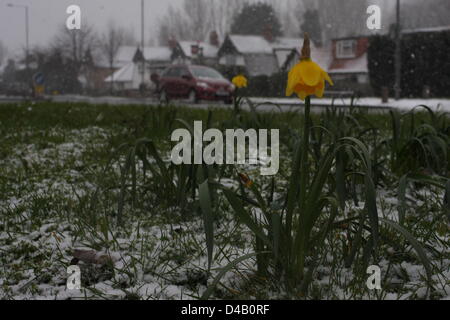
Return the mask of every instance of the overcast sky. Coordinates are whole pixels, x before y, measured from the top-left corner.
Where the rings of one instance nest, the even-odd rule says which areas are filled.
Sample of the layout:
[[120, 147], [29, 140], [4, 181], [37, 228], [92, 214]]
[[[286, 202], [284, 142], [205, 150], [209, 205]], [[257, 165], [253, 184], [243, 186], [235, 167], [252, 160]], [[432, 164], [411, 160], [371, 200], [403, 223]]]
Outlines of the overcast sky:
[[[88, 22], [99, 33], [103, 32], [108, 24], [112, 20], [121, 26], [134, 31], [136, 39], [140, 39], [140, 8], [141, 0], [0, 0], [0, 40], [8, 47], [9, 53], [16, 53], [25, 46], [25, 15], [23, 9], [6, 7], [8, 3], [29, 6], [30, 24], [30, 44], [31, 48], [37, 45], [46, 46], [55, 35], [59, 27], [64, 26], [67, 18], [66, 10], [69, 5], [76, 4], [82, 8], [82, 22]], [[146, 42], [151, 38], [156, 39], [159, 19], [163, 16], [170, 5], [180, 6], [183, 0], [145, 0], [146, 6], [145, 14], [146, 18]], [[435, 20], [437, 12], [444, 17], [449, 16], [450, 8], [450, 0], [433, 0], [445, 4], [446, 8], [437, 7], [433, 5], [428, 5], [429, 0], [402, 0], [402, 4], [424, 1], [423, 8], [415, 11], [416, 16], [411, 20], [419, 20], [425, 18]], [[395, 0], [366, 0], [368, 4], [376, 4], [381, 5], [384, 15], [382, 20], [386, 28], [391, 22], [385, 20], [387, 13], [393, 13]], [[284, 5], [288, 0], [275, 0], [280, 2]], [[268, 0], [249, 0], [253, 1], [270, 1]], [[326, 0], [330, 1], [346, 1], [344, 0]], [[361, 15], [367, 15], [363, 11]], [[289, 0], [294, 2], [299, 0]]]
[[[30, 25], [30, 47], [41, 44], [44, 45], [55, 35], [58, 26], [64, 25], [67, 18], [66, 10], [69, 5], [73, 4], [80, 5], [82, 12], [82, 21], [86, 21], [90, 24], [94, 26], [95, 30], [100, 31], [104, 30], [109, 21], [112, 20], [125, 27], [133, 29], [138, 39], [140, 39], [140, 12], [141, 0], [0, 0], [0, 40], [7, 46], [10, 51], [15, 51], [23, 47], [25, 42], [25, 16], [24, 9], [7, 7], [8, 3], [27, 5], [29, 6]], [[179, 5], [183, 0], [145, 0], [146, 6], [145, 12], [147, 25], [146, 29], [148, 35], [156, 29], [158, 17], [163, 14], [170, 4]]]

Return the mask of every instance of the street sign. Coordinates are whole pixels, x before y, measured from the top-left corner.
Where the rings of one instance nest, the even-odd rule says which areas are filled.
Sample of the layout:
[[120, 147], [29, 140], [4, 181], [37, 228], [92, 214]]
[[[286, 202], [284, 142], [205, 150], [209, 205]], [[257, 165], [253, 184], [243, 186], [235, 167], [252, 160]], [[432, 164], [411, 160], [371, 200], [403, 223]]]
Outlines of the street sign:
[[33, 75], [33, 81], [36, 86], [40, 86], [44, 85], [45, 81], [45, 78], [43, 73], [41, 72], [39, 72]]
[[38, 72], [33, 75], [34, 93], [35, 97], [41, 97], [44, 95], [45, 91], [45, 78], [43, 73], [42, 72]]

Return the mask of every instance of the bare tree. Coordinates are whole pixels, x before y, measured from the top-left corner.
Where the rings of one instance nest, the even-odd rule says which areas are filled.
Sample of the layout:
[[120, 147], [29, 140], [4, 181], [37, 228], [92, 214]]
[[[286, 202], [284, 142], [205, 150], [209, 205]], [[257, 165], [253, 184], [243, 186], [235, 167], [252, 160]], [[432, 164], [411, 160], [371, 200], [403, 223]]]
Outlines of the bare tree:
[[163, 17], [159, 22], [159, 40], [161, 45], [166, 45], [169, 39], [173, 37], [179, 40], [191, 40], [192, 32], [189, 27], [188, 28], [189, 23], [182, 9], [178, 8], [174, 8], [173, 6], [169, 6], [167, 13]]
[[185, 0], [183, 6], [184, 11], [186, 15], [188, 23], [188, 27], [191, 33], [191, 40], [196, 40], [203, 41], [211, 29], [211, 18], [210, 14], [211, 10], [210, 8], [212, 3], [210, 0]]
[[229, 32], [232, 20], [235, 15], [244, 5], [244, 1], [240, 0], [184, 0], [183, 5], [179, 8], [175, 8], [170, 6], [167, 12], [159, 22], [159, 34], [158, 38], [161, 45], [165, 45], [172, 38], [179, 40], [196, 40], [201, 41], [205, 40], [211, 31], [215, 30], [222, 39]]
[[211, 19], [210, 28], [218, 33], [219, 37], [223, 39], [228, 32], [229, 32], [233, 17], [241, 10], [245, 2], [241, 0], [229, 0], [225, 1], [221, 0], [210, 0]]
[[76, 29], [72, 30], [68, 30], [64, 25], [60, 30], [56, 36], [53, 42], [53, 48], [57, 48], [62, 51], [63, 55], [71, 59], [75, 65], [80, 66], [86, 53], [88, 49], [92, 50], [96, 48], [97, 38], [92, 27], [88, 24], [84, 24], [83, 28], [79, 30]]
[[124, 42], [126, 32], [121, 28], [116, 26], [110, 21], [107, 31], [102, 36], [100, 43], [100, 49], [106, 58], [108, 62], [110, 67], [112, 80], [110, 89], [112, 94], [113, 91], [113, 86], [114, 78], [113, 80], [114, 68], [114, 62], [117, 54], [120, 48]]

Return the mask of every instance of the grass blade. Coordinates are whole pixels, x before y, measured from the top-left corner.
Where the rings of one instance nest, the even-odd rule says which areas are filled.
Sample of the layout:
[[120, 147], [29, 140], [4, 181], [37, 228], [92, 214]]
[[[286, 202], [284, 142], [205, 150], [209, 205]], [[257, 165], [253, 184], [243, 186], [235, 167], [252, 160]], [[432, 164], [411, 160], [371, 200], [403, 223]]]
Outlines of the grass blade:
[[259, 253], [251, 253], [238, 258], [223, 268], [214, 279], [212, 283], [203, 294], [200, 299], [203, 300], [208, 300], [211, 295], [213, 291], [220, 281], [224, 275], [235, 267], [240, 263], [252, 257], [257, 255]]
[[214, 219], [211, 202], [211, 198], [208, 183], [206, 179], [199, 187], [199, 198], [201, 209], [203, 214], [203, 218], [206, 237], [207, 252], [208, 258], [208, 271], [210, 270], [212, 261], [214, 245]]
[[[432, 289], [432, 273], [431, 264], [422, 246], [414, 237], [409, 231], [395, 222], [384, 218], [380, 218], [380, 221], [386, 224], [402, 234], [415, 250], [425, 269], [428, 282], [428, 290]], [[427, 291], [427, 297], [428, 293]]]

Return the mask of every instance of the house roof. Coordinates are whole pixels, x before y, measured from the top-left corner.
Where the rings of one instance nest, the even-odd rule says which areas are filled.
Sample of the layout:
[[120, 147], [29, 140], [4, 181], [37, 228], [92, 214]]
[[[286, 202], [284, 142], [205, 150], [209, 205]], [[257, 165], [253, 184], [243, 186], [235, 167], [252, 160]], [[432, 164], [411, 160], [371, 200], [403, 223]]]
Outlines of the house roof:
[[[290, 38], [278, 37], [272, 42], [267, 41], [263, 36], [253, 35], [229, 35], [229, 38], [238, 52], [242, 54], [254, 54], [258, 53], [267, 54], [275, 54], [279, 57], [287, 57], [292, 50], [296, 49], [300, 50], [303, 43], [303, 38]], [[315, 46], [312, 44], [313, 48]]]
[[239, 53], [243, 54], [260, 53], [271, 54], [273, 53], [273, 49], [270, 45], [268, 41], [261, 36], [247, 35], [230, 35], [229, 38]]
[[130, 82], [133, 80], [133, 76], [135, 71], [136, 64], [132, 62], [130, 62], [118, 70], [113, 73], [113, 75], [109, 76], [105, 79], [105, 82]]
[[312, 58], [318, 65], [322, 67], [323, 70], [328, 72], [331, 64], [333, 60], [333, 53], [331, 44], [330, 44], [314, 48], [312, 52], [311, 51]]
[[[281, 38], [276, 38], [274, 42], [270, 43], [271, 47], [277, 49], [299, 49], [302, 47], [303, 43], [303, 38], [289, 38], [279, 37]], [[315, 45], [311, 44], [312, 48], [313, 47]]]
[[[330, 44], [319, 47], [312, 47], [311, 52], [312, 60], [318, 64], [324, 71], [328, 71], [333, 59], [332, 46]], [[283, 57], [278, 60], [283, 62], [279, 64], [280, 68], [286, 68], [290, 63], [295, 62], [299, 60], [301, 55], [301, 48], [295, 48], [297, 49], [290, 50], [289, 53], [283, 61]], [[276, 54], [281, 55], [276, 49]]]
[[205, 42], [191, 41], [180, 41], [178, 42], [185, 56], [190, 57], [192, 56], [192, 49], [191, 49], [193, 45], [199, 45], [199, 47], [203, 48], [203, 56], [207, 58], [213, 58], [217, 57], [218, 52], [219, 48], [210, 44]]
[[[170, 61], [172, 52], [169, 47], [145, 47], [143, 51], [144, 56], [147, 61]], [[138, 49], [136, 46], [121, 46], [116, 54], [115, 63], [118, 68], [122, 67], [133, 61], [133, 59]]]
[[149, 61], [155, 60], [156, 61], [170, 61], [171, 59], [172, 52], [170, 48], [168, 47], [145, 47], [143, 52], [144, 54], [145, 59]]
[[118, 51], [115, 58], [115, 64], [120, 67], [122, 67], [132, 61], [137, 49], [137, 47], [133, 46], [121, 46]]

